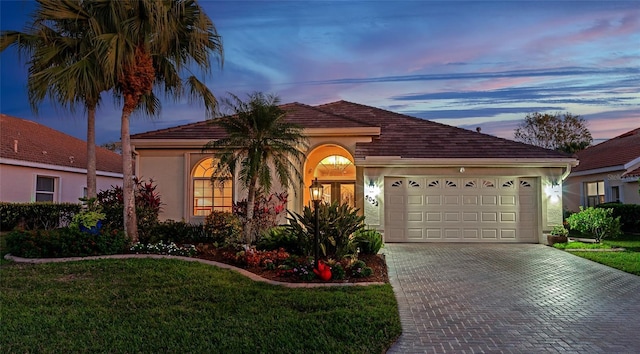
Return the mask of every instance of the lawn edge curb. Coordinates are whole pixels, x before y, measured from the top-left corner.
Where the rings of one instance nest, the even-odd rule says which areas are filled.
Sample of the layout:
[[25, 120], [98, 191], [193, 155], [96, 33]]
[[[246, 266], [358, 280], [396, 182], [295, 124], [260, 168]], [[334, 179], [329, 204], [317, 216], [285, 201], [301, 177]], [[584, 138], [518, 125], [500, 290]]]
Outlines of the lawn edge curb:
[[197, 262], [237, 272], [251, 280], [276, 285], [292, 288], [314, 288], [340, 286], [358, 286], [381, 285], [387, 284], [383, 282], [329, 283], [297, 283], [283, 282], [267, 279], [241, 268], [236, 267], [228, 264], [204, 259], [189, 257], [167, 255], [147, 254], [126, 254], [78, 257], [48, 258], [25, 258], [14, 256], [10, 254], [6, 254], [3, 258], [19, 263], [41, 264], [48, 263], [57, 263], [79, 261], [89, 260], [112, 259], [152, 258], [153, 259], [175, 259], [192, 262]]

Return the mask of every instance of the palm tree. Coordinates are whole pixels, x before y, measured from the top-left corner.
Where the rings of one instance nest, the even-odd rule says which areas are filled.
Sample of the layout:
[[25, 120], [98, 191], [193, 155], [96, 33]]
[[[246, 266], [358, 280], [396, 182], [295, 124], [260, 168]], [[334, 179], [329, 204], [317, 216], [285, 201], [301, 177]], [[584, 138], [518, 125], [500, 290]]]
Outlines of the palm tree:
[[[65, 29], [70, 31], [71, 36], [87, 36], [83, 43], [91, 45], [91, 51], [77, 50], [74, 58], [85, 55], [87, 60], [97, 65], [105, 89], [112, 91], [117, 99], [123, 103], [121, 122], [121, 138], [123, 161], [124, 224], [127, 235], [133, 242], [137, 241], [132, 155], [130, 143], [129, 122], [131, 114], [135, 111], [150, 115], [159, 113], [160, 103], [153, 91], [154, 87], [165, 93], [167, 97], [179, 100], [185, 93], [190, 100], [201, 96], [208, 114], [212, 115], [217, 103], [215, 97], [205, 84], [192, 75], [183, 79], [180, 74], [189, 73], [193, 65], [206, 74], [210, 73], [212, 58], [221, 63], [223, 54], [221, 38], [217, 33], [214, 25], [195, 0], [69, 0], [62, 2], [51, 0], [39, 0], [41, 4], [51, 4], [43, 22], [56, 20], [54, 14], [58, 4], [64, 4], [68, 10]], [[72, 23], [77, 19], [81, 20], [75, 29]], [[89, 80], [86, 76], [78, 80]]]
[[34, 20], [27, 32], [11, 31], [3, 31], [1, 35], [1, 45], [0, 50], [4, 51], [8, 47], [14, 45], [18, 47], [19, 52], [29, 57], [29, 66], [28, 89], [30, 103], [33, 111], [37, 113], [39, 106], [47, 96], [52, 102], [60, 104], [73, 112], [78, 104], [82, 104], [87, 112], [87, 193], [89, 198], [96, 197], [95, 113], [101, 99], [101, 93], [109, 90], [110, 85], [105, 81], [91, 42], [93, 37], [88, 23], [90, 16], [77, 3], [52, 0], [40, 0], [39, 5], [34, 15]]
[[301, 128], [285, 121], [285, 112], [278, 106], [279, 100], [276, 96], [254, 93], [249, 95], [246, 103], [233, 94], [223, 101], [233, 115], [229, 115], [215, 119], [211, 122], [221, 127], [226, 131], [227, 137], [207, 143], [203, 149], [213, 151], [218, 163], [213, 179], [230, 175], [236, 176], [247, 191], [247, 223], [245, 227], [245, 242], [250, 243], [253, 238], [252, 227], [256, 193], [259, 186], [266, 193], [270, 192], [272, 185], [272, 168], [281, 185], [286, 188], [292, 183], [302, 181], [302, 176], [298, 168], [304, 160], [305, 155], [302, 149], [306, 149], [308, 144]]
[[192, 74], [183, 80], [180, 75], [188, 71], [194, 64], [205, 74], [210, 73], [212, 59], [216, 58], [220, 64], [223, 53], [221, 40], [212, 21], [203, 11], [195, 0], [126, 0], [116, 1], [84, 0], [84, 4], [92, 11], [96, 36], [96, 49], [106, 74], [114, 83], [114, 93], [123, 104], [121, 120], [121, 138], [123, 161], [123, 176], [124, 218], [125, 232], [133, 242], [137, 241], [137, 227], [135, 209], [133, 171], [129, 124], [132, 112], [142, 110], [144, 114], [153, 115], [159, 113], [160, 103], [153, 91], [154, 87], [165, 93], [167, 97], [178, 100], [186, 93], [190, 100], [201, 96], [208, 114], [212, 114], [217, 102], [212, 92]]

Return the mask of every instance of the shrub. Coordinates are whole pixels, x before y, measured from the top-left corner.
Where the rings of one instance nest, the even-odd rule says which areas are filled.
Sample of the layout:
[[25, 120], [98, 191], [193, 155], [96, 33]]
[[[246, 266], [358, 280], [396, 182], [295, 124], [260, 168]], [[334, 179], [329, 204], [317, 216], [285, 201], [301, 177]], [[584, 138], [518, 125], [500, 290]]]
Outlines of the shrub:
[[360, 253], [364, 254], [373, 255], [377, 254], [383, 246], [382, 236], [377, 230], [371, 229], [359, 229], [354, 234], [353, 241], [359, 249]]
[[366, 266], [365, 262], [361, 260], [357, 260], [352, 264], [350, 268], [352, 276], [358, 278], [363, 278], [371, 276], [373, 272], [372, 268]]
[[263, 234], [258, 240], [255, 247], [259, 250], [276, 250], [282, 248], [292, 254], [296, 254], [300, 255], [305, 253], [298, 241], [298, 237], [295, 235], [287, 231], [286, 227], [280, 226], [282, 227], [273, 227]]
[[90, 256], [121, 253], [126, 251], [129, 241], [123, 231], [114, 230], [110, 231], [103, 228], [95, 235], [83, 232], [76, 228], [69, 227], [51, 230], [33, 230], [29, 231], [15, 230], [9, 233], [6, 238], [8, 252], [15, 256], [33, 258], [61, 257]]
[[211, 242], [206, 232], [203, 224], [191, 224], [183, 221], [166, 220], [155, 225], [148, 241], [148, 243], [156, 243], [160, 241], [182, 243], [198, 243]]
[[[155, 190], [157, 189], [152, 178], [148, 183], [135, 177], [134, 182], [134, 187], [136, 210], [136, 214], [139, 237], [140, 241], [147, 242], [151, 239], [153, 229], [158, 223], [158, 218], [161, 207], [161, 198]], [[122, 187], [113, 185], [111, 189], [100, 191], [97, 196], [97, 200], [105, 216], [105, 223], [108, 228], [121, 230], [124, 229], [123, 212], [124, 208]]]
[[71, 221], [74, 214], [78, 213], [81, 209], [81, 205], [72, 203], [55, 203], [45, 202], [23, 203], [14, 203], [0, 202], [0, 227], [2, 231], [8, 231], [18, 227], [22, 229], [31, 230], [39, 229], [44, 230], [50, 230], [68, 225]]
[[[270, 194], [269, 196], [265, 196], [263, 191], [259, 188], [256, 192], [252, 225], [253, 234], [251, 239], [258, 241], [261, 235], [268, 230], [278, 225], [278, 220], [281, 214], [285, 211], [288, 198], [287, 192]], [[237, 215], [242, 223], [243, 227], [247, 224], [247, 199], [243, 200], [233, 204], [233, 213]]]
[[206, 242], [211, 242], [215, 244], [219, 247], [227, 246], [236, 247], [243, 243], [242, 224], [238, 216], [234, 215], [233, 213], [220, 211], [214, 211], [205, 218], [204, 229], [206, 237]]
[[[358, 209], [352, 208], [346, 204], [339, 204], [335, 202], [331, 204], [320, 204], [319, 209], [319, 245], [325, 257], [330, 257], [341, 258], [346, 255], [354, 252], [354, 246], [351, 241], [352, 234], [358, 230], [364, 228], [364, 216], [358, 214]], [[302, 215], [295, 213], [289, 212], [287, 231], [297, 236], [298, 242], [307, 255], [311, 255], [313, 251], [315, 223], [315, 214], [312, 208], [308, 206], [304, 208]]]
[[636, 204], [607, 203], [606, 203], [596, 205], [596, 208], [609, 208], [613, 209], [612, 216], [615, 217], [620, 217], [621, 229], [622, 231], [630, 233], [640, 233], [640, 205]]
[[595, 238], [596, 242], [599, 242], [606, 237], [613, 238], [617, 237], [620, 233], [620, 217], [613, 218], [612, 214], [613, 210], [611, 209], [597, 208], [589, 207], [585, 209], [580, 206], [580, 212], [571, 215], [567, 220], [567, 221], [571, 228], [585, 234], [590, 234]]
[[553, 227], [550, 233], [551, 235], [560, 236], [568, 236], [569, 232], [564, 226], [560, 225], [557, 225]]

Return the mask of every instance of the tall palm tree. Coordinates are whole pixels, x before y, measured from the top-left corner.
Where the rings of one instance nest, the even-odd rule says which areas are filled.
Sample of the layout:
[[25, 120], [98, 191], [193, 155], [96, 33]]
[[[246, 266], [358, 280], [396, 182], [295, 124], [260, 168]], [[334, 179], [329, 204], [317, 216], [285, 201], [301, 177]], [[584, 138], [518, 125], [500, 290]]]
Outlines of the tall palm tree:
[[186, 93], [190, 99], [202, 98], [208, 114], [212, 114], [217, 104], [216, 98], [204, 83], [198, 80], [195, 75], [190, 75], [184, 79], [180, 76], [194, 66], [206, 74], [210, 73], [212, 58], [222, 63], [223, 50], [221, 40], [212, 21], [204, 12], [195, 0], [132, 0], [110, 1], [93, 0], [96, 10], [96, 19], [103, 34], [98, 36], [98, 50], [104, 60], [103, 65], [115, 81], [115, 93], [124, 101], [121, 120], [121, 137], [123, 160], [123, 173], [124, 221], [126, 233], [133, 241], [137, 241], [137, 228], [135, 210], [133, 171], [129, 129], [130, 116], [135, 110], [144, 109], [147, 114], [158, 113], [160, 105], [153, 91], [154, 87], [163, 92], [169, 97], [179, 99]]
[[247, 191], [247, 224], [244, 229], [246, 242], [250, 243], [253, 238], [253, 214], [257, 189], [261, 187], [268, 194], [272, 186], [272, 168], [281, 185], [286, 188], [292, 183], [302, 181], [302, 176], [298, 167], [302, 165], [305, 155], [303, 151], [309, 145], [300, 127], [285, 121], [286, 113], [278, 106], [279, 100], [277, 96], [254, 93], [249, 95], [246, 102], [234, 95], [222, 101], [232, 114], [212, 120], [212, 123], [221, 127], [227, 132], [227, 137], [207, 143], [203, 149], [213, 151], [218, 163], [213, 179], [230, 175], [236, 176]]
[[[196, 67], [205, 74], [210, 73], [212, 59], [217, 59], [221, 65], [223, 53], [221, 38], [217, 33], [214, 25], [195, 0], [68, 0], [62, 1], [38, 0], [41, 4], [50, 4], [44, 22], [56, 20], [55, 11], [59, 5], [68, 10], [65, 29], [72, 33], [71, 37], [84, 35], [86, 39], [82, 42], [91, 45], [91, 51], [78, 50], [68, 59], [75, 60], [82, 56], [97, 67], [105, 88], [112, 91], [117, 99], [123, 103], [121, 122], [121, 138], [123, 161], [123, 183], [124, 209], [123, 214], [125, 231], [133, 242], [137, 241], [133, 172], [129, 125], [130, 116], [135, 111], [150, 115], [159, 114], [160, 102], [152, 90], [156, 88], [170, 98], [178, 100], [186, 94], [190, 100], [201, 96], [208, 114], [212, 115], [217, 103], [215, 97], [205, 84], [192, 75], [182, 79], [181, 74], [191, 74], [190, 69]], [[88, 76], [81, 76], [79, 80], [89, 80]], [[74, 21], [78, 21], [78, 28], [73, 27]]]
[[47, 96], [54, 102], [75, 111], [77, 105], [82, 105], [87, 113], [87, 195], [90, 199], [96, 195], [95, 113], [101, 99], [101, 93], [109, 90], [110, 86], [105, 80], [93, 47], [91, 29], [88, 23], [90, 16], [78, 3], [53, 0], [40, 0], [39, 5], [33, 16], [34, 20], [26, 32], [12, 31], [3, 31], [0, 40], [2, 52], [10, 46], [17, 46], [20, 53], [30, 58], [28, 62], [29, 69], [28, 86], [29, 100], [33, 111], [37, 113], [39, 106]]

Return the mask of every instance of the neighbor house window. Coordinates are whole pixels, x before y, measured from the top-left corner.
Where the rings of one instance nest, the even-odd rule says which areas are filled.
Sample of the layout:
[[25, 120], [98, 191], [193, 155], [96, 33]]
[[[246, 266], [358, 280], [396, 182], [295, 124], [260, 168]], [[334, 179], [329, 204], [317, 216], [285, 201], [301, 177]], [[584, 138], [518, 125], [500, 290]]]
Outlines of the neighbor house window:
[[41, 176], [37, 176], [36, 181], [36, 187], [35, 202], [54, 202], [56, 179], [53, 177]]
[[611, 201], [616, 202], [620, 202], [620, 190], [619, 186], [614, 186], [612, 187], [611, 188], [612, 193], [611, 197]]
[[586, 183], [587, 207], [594, 206], [605, 202], [605, 198], [604, 181], [599, 181], [593, 182]]
[[211, 179], [215, 166], [214, 161], [211, 157], [202, 161], [195, 167], [192, 178], [193, 186], [193, 216], [207, 216], [213, 211], [226, 211], [231, 212], [233, 203], [232, 194], [232, 178], [216, 179], [213, 183]]

